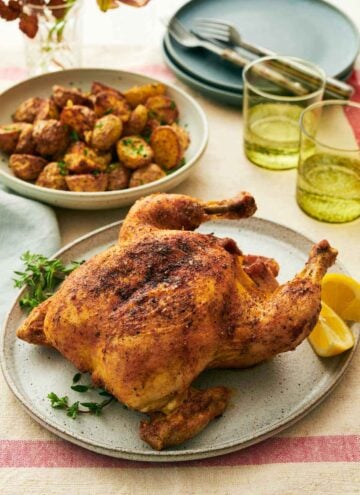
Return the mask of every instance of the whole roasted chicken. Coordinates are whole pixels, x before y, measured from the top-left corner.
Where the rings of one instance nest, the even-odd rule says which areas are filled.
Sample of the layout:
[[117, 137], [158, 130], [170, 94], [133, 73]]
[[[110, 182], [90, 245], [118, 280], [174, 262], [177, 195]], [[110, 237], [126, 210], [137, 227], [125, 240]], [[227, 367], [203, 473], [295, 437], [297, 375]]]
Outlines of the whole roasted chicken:
[[219, 218], [237, 219], [251, 216], [257, 210], [253, 197], [246, 192], [233, 199], [217, 202], [203, 202], [184, 195], [156, 194], [137, 201], [124, 221], [117, 244], [90, 259], [71, 274], [53, 296], [34, 309], [18, 331], [18, 337], [31, 343], [51, 346], [57, 349], [81, 371], [91, 373], [94, 383], [105, 388], [127, 407], [149, 414], [150, 418], [141, 422], [140, 433], [142, 439], [156, 449], [178, 444], [193, 437], [215, 417], [223, 413], [230, 399], [230, 391], [223, 386], [201, 391], [192, 387], [193, 380], [206, 368], [239, 368], [248, 367], [295, 348], [306, 338], [316, 323], [320, 309], [320, 282], [328, 267], [334, 263], [337, 252], [324, 240], [313, 246], [304, 269], [290, 282], [279, 286], [276, 280], [278, 265], [273, 259], [243, 254], [233, 240], [192, 232], [204, 221]]

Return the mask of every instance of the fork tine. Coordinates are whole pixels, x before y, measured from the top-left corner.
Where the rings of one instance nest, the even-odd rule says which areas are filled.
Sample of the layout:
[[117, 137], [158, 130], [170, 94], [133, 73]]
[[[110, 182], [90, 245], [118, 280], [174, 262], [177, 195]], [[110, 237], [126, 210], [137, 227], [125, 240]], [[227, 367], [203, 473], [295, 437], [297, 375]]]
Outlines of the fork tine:
[[219, 30], [210, 26], [200, 25], [196, 25], [196, 29], [204, 31], [208, 31], [214, 33], [224, 36], [228, 36], [228, 32], [224, 30]]
[[228, 22], [216, 20], [217, 19], [207, 18], [198, 18], [195, 20], [195, 24], [205, 26], [212, 27], [216, 29], [223, 30], [229, 30], [230, 25]]
[[214, 31], [201, 28], [195, 28], [195, 33], [197, 33], [201, 36], [203, 36], [207, 38], [214, 38], [220, 41], [224, 41], [225, 42], [229, 41], [229, 36], [221, 34], [218, 34], [220, 33]]

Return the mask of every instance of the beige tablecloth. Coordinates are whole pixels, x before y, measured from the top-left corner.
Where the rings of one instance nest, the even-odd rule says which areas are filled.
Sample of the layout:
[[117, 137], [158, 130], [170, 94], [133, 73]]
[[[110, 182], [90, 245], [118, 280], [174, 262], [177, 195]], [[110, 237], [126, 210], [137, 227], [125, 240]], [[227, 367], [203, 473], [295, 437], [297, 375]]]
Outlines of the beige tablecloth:
[[[51, 495], [60, 494], [82, 495], [175, 494], [311, 495], [316, 494], [332, 495], [360, 493], [360, 362], [358, 352], [344, 379], [325, 401], [298, 423], [272, 439], [242, 452], [212, 459], [168, 466], [115, 460], [91, 453], [59, 439], [33, 421], [17, 402], [0, 376], [1, 403], [0, 414], [0, 494], [5, 495], [18, 495], [22, 493]], [[339, 259], [354, 277], [360, 278], [360, 220], [342, 225], [329, 225], [309, 218], [297, 207], [294, 194], [296, 171], [272, 172], [256, 167], [245, 159], [242, 144], [242, 117], [240, 109], [222, 106], [205, 98], [174, 80], [156, 56], [150, 65], [142, 68], [143, 72], [172, 82], [188, 91], [205, 110], [210, 125], [210, 140], [207, 150], [194, 174], [175, 191], [206, 199], [225, 198], [247, 189], [255, 196], [258, 206], [257, 216], [285, 225], [315, 240], [326, 238], [340, 251]], [[57, 209], [63, 245], [94, 229], [119, 219], [124, 215], [124, 210], [82, 212]], [[22, 76], [21, 68], [12, 67], [1, 71], [3, 86]]]

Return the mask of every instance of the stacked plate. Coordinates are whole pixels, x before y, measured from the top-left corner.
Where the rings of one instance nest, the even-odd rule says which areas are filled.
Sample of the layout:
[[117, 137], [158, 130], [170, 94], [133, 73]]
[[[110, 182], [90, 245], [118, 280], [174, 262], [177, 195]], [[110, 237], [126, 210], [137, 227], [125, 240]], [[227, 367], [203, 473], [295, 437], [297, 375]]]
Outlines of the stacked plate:
[[[317, 64], [323, 68], [327, 75], [345, 80], [350, 74], [359, 51], [359, 33], [356, 27], [345, 14], [331, 5], [321, 0], [272, 0], [271, 4], [265, 0], [192, 0], [179, 9], [175, 15], [188, 29], [193, 29], [196, 18], [212, 18], [229, 22], [236, 26], [244, 40], [263, 46], [279, 54], [299, 57]], [[243, 86], [241, 69], [200, 48], [189, 50], [178, 43], [166, 32], [163, 43], [163, 52], [167, 65], [179, 78], [195, 89], [224, 103], [240, 104], [242, 100]]]

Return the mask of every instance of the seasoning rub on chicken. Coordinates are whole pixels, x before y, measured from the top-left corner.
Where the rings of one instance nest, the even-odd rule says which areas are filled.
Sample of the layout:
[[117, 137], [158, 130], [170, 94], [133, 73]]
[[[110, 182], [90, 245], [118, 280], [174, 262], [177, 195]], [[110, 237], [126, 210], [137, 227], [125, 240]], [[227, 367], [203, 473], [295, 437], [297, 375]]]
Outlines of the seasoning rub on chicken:
[[253, 365], [295, 348], [306, 338], [317, 321], [320, 309], [320, 282], [328, 267], [334, 263], [337, 252], [324, 240], [313, 246], [304, 269], [289, 282], [279, 286], [276, 280], [278, 265], [274, 260], [252, 255], [243, 255], [233, 240], [193, 232], [201, 223], [218, 218], [237, 219], [250, 217], [256, 211], [255, 201], [250, 194], [242, 193], [234, 199], [217, 202], [203, 202], [184, 195], [156, 194], [137, 201], [130, 211], [122, 226], [117, 244], [90, 259], [71, 274], [52, 297], [33, 310], [18, 332], [18, 337], [31, 343], [53, 346], [83, 372], [91, 372], [94, 383], [105, 388], [127, 407], [149, 414], [150, 418], [141, 422], [140, 433], [142, 439], [156, 449], [179, 444], [195, 436], [215, 417], [223, 413], [230, 399], [230, 391], [223, 386], [200, 390], [191, 387], [194, 379], [207, 368], [241, 368]]

